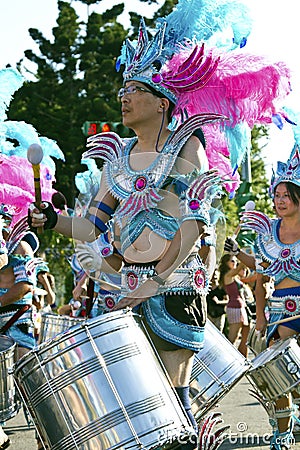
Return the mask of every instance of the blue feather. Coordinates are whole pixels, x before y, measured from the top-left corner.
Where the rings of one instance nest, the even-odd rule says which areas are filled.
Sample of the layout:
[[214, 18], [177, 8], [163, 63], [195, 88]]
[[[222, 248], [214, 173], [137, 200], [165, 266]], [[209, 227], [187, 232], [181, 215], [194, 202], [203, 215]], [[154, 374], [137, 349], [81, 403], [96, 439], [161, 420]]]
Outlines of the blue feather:
[[251, 145], [251, 132], [250, 128], [246, 122], [238, 124], [232, 128], [225, 126], [225, 132], [229, 150], [230, 154], [231, 166], [237, 168], [243, 161], [247, 150]]
[[[244, 46], [251, 32], [252, 24], [248, 7], [244, 4], [238, 1], [218, 0], [179, 0], [176, 7], [166, 18], [168, 26], [165, 38], [165, 42], [169, 43], [170, 47], [174, 47], [174, 42], [181, 42], [186, 39], [201, 41], [206, 41], [209, 45], [209, 40], [214, 41], [214, 45], [231, 49]], [[230, 35], [228, 35], [223, 31], [229, 31]]]
[[23, 84], [25, 80], [23, 76], [15, 69], [11, 68], [7, 68], [0, 70], [0, 121], [4, 121], [7, 117], [6, 112], [9, 105], [16, 90], [18, 90]]

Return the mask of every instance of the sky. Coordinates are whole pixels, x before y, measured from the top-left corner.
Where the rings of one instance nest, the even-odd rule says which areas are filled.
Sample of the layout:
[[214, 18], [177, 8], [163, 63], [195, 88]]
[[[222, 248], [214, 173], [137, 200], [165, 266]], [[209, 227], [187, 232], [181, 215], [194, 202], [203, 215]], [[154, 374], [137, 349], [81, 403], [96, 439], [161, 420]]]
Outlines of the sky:
[[[254, 53], [264, 55], [275, 61], [285, 61], [290, 68], [292, 75], [292, 92], [288, 97], [285, 105], [300, 112], [300, 61], [298, 48], [299, 44], [299, 35], [298, 0], [242, 0], [248, 5], [253, 21], [253, 28], [247, 44], [247, 50]], [[52, 35], [52, 28], [56, 26], [56, 22], [58, 15], [57, 0], [0, 0], [0, 70], [8, 64], [15, 66], [16, 62], [24, 57], [24, 51], [28, 49], [38, 52], [38, 48], [28, 34], [28, 28], [36, 28], [41, 31], [46, 38], [51, 39]], [[275, 125], [270, 125], [270, 137], [263, 152], [267, 173], [271, 175], [271, 169], [276, 167], [277, 160], [286, 161], [293, 145], [293, 134], [290, 126], [284, 126], [283, 130], [279, 130]], [[133, 10], [147, 17], [151, 17], [153, 13], [153, 8], [136, 0], [125, 0], [125, 12], [122, 17], [126, 26], [128, 19], [128, 9]], [[82, 19], [86, 20], [87, 12], [87, 7], [80, 2], [71, 0], [73, 6]], [[101, 12], [114, 4], [118, 4], [122, 0], [103, 0], [95, 8], [96, 12]]]

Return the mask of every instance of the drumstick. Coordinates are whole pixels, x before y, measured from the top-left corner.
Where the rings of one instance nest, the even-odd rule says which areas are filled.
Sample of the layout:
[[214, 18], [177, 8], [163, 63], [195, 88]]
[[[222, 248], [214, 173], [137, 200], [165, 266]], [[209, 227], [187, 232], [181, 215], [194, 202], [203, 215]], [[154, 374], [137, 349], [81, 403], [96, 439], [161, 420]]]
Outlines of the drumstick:
[[283, 319], [267, 324], [267, 327], [277, 324], [279, 324], [287, 322], [295, 319], [299, 319], [300, 318], [300, 314], [298, 315], [293, 316]]
[[[42, 201], [41, 195], [40, 176], [40, 163], [43, 158], [43, 152], [41, 146], [38, 144], [31, 144], [27, 151], [27, 159], [32, 165], [34, 177], [35, 202], [38, 209], [40, 209], [40, 205]], [[39, 234], [43, 233], [43, 228], [38, 226], [37, 233]]]
[[[255, 202], [252, 200], [250, 200], [246, 202], [244, 207], [245, 209], [245, 211], [253, 211], [255, 208]], [[240, 231], [241, 227], [241, 223], [240, 222], [236, 229], [232, 237], [235, 241]]]

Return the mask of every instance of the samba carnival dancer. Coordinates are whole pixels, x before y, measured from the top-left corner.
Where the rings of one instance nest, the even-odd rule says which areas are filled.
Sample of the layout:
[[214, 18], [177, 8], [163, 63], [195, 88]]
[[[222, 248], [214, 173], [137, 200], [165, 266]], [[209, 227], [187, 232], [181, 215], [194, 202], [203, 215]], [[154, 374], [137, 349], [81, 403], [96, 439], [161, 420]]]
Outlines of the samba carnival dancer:
[[[38, 248], [38, 242], [35, 236], [28, 228], [26, 217], [18, 222], [12, 228], [11, 225], [15, 209], [13, 206], [1, 204], [0, 209], [0, 217], [3, 224], [1, 247], [1, 254], [7, 255], [7, 263], [0, 268], [0, 333], [9, 337], [16, 346], [16, 359], [20, 359], [23, 355], [35, 347], [34, 328], [31, 311], [32, 301], [32, 293], [36, 280], [34, 251]], [[13, 402], [11, 399], [11, 405], [5, 412], [1, 411], [2, 420], [8, 420], [18, 412], [19, 406], [17, 401]], [[0, 449], [6, 448], [10, 445], [10, 441], [1, 428], [0, 433]], [[5, 392], [2, 392], [3, 398], [5, 397]]]
[[[266, 333], [267, 347], [272, 346], [276, 340], [284, 340], [296, 335], [300, 332], [300, 309], [299, 305], [300, 299], [300, 157], [298, 145], [296, 143], [286, 164], [278, 161], [277, 172], [273, 176], [270, 192], [272, 197], [277, 218], [273, 219], [258, 211], [249, 211], [242, 214], [242, 228], [255, 231], [257, 235], [255, 246], [256, 269], [258, 274], [256, 293], [256, 330], [263, 335]], [[293, 433], [294, 420], [298, 421], [292, 399], [292, 394], [295, 398], [293, 402], [298, 403], [297, 386], [294, 391], [287, 393], [275, 401], [274, 417], [270, 418], [270, 423], [276, 428], [271, 443], [271, 450], [281, 450], [290, 448], [294, 440]], [[274, 279], [274, 291], [266, 301], [264, 282], [266, 278]], [[268, 311], [268, 321], [265, 315]]]
[[[43, 202], [40, 210], [31, 204], [28, 223], [34, 228], [52, 229], [83, 243], [78, 245], [76, 253], [79, 261], [86, 271], [113, 274], [121, 272], [121, 289], [115, 297], [112, 312], [130, 308], [142, 315], [147, 329], [191, 422], [196, 432], [181, 447], [194, 450], [197, 446], [197, 424], [192, 414], [189, 396], [189, 383], [194, 354], [203, 347], [206, 316], [206, 295], [209, 289], [209, 276], [215, 268], [206, 266], [203, 261], [215, 261], [215, 226], [219, 212], [214, 203], [223, 193], [223, 184], [238, 185], [236, 166], [243, 156], [233, 157], [231, 164], [224, 131], [237, 137], [250, 136], [245, 130], [257, 123], [270, 123], [276, 110], [274, 100], [285, 96], [289, 90], [289, 72], [283, 64], [270, 64], [262, 58], [251, 58], [246, 54], [206, 50], [203, 44], [195, 39], [195, 11], [199, 10], [197, 2], [182, 1], [167, 18], [158, 20], [156, 29], [150, 38], [142, 18], [136, 43], [126, 39], [117, 63], [117, 70], [124, 65], [123, 84], [118, 93], [121, 104], [123, 124], [135, 132], [135, 138], [122, 139], [114, 133], [103, 133], [90, 137], [83, 158], [101, 158], [105, 161], [99, 191], [90, 202], [86, 217], [67, 217], [57, 214], [50, 203]], [[274, 90], [264, 89], [272, 73], [274, 74]], [[240, 86], [232, 87], [232, 75]], [[208, 137], [213, 135], [214, 145], [210, 146]]]

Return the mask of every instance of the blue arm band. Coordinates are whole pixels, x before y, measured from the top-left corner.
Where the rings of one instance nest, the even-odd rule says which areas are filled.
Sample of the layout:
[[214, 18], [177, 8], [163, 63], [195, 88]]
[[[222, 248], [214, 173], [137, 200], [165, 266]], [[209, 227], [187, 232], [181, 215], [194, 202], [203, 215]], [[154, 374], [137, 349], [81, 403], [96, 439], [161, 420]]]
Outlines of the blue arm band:
[[102, 233], [105, 233], [108, 229], [107, 225], [100, 219], [97, 216], [93, 215], [88, 215], [88, 220], [94, 224]]
[[103, 202], [92, 201], [90, 205], [90, 207], [94, 207], [104, 212], [111, 217], [114, 213], [114, 210], [108, 205]]

